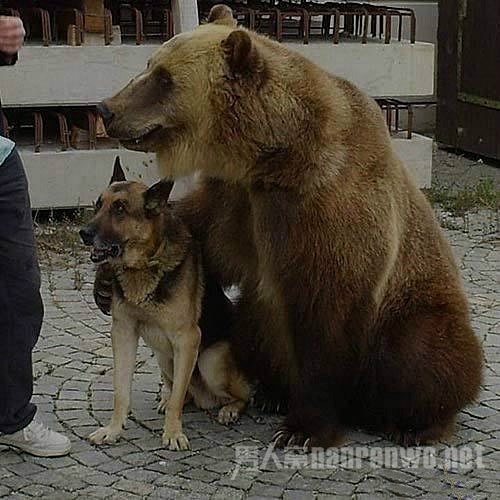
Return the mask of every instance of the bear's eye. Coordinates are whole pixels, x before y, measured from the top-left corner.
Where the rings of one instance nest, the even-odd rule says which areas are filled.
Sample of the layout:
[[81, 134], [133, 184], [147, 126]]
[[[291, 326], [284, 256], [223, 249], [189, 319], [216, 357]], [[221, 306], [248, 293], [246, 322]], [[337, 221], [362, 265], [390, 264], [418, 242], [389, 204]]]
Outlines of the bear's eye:
[[172, 78], [170, 72], [164, 68], [159, 67], [155, 72], [155, 75], [157, 79], [157, 81], [161, 84], [163, 88], [170, 88], [172, 84]]

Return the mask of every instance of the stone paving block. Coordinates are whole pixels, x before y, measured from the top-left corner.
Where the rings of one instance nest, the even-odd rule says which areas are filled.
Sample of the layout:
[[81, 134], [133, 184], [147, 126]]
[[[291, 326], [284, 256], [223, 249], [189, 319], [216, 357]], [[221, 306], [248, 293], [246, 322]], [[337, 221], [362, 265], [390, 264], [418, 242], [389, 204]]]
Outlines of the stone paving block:
[[112, 474], [116, 474], [121, 473], [126, 470], [132, 468], [130, 465], [120, 461], [114, 460], [107, 462], [96, 466], [95, 469], [106, 473]]
[[121, 438], [116, 444], [105, 445], [99, 446], [95, 445], [93, 449], [99, 449], [103, 451], [107, 455], [114, 458], [120, 457], [136, 453], [140, 451], [133, 443], [128, 442]]
[[180, 473], [188, 470], [192, 467], [184, 463], [175, 461], [167, 461], [161, 459], [147, 466], [146, 465], [146, 470], [150, 470], [159, 472], [162, 476], [166, 475], [171, 476], [169, 475], [176, 476]]
[[138, 495], [143, 496], [150, 494], [154, 489], [152, 485], [142, 482], [125, 479], [121, 479], [114, 484], [114, 489], [115, 489]]
[[134, 466], [141, 466], [143, 467], [151, 463], [156, 462], [156, 458], [153, 454], [146, 452], [140, 452], [135, 453], [122, 455], [122, 460], [127, 463]]
[[138, 468], [128, 469], [119, 474], [124, 478], [135, 481], [147, 483], [153, 483], [157, 480], [162, 477], [163, 474], [159, 472], [147, 469], [140, 467], [142, 468]]
[[384, 485], [386, 490], [394, 495], [399, 498], [413, 498], [422, 495], [422, 490], [411, 485], [407, 484], [395, 483], [388, 482]]
[[208, 461], [204, 466], [207, 470], [218, 473], [220, 475], [228, 474], [234, 470], [235, 464], [232, 462], [223, 460], [219, 461], [212, 462]]
[[245, 498], [245, 494], [243, 491], [232, 488], [225, 487], [223, 488], [219, 488], [216, 492], [211, 498], [214, 500], [239, 500]]
[[315, 497], [314, 493], [309, 491], [299, 490], [287, 490], [284, 492], [283, 499], [286, 500], [313, 500]]
[[52, 487], [44, 485], [38, 484], [30, 484], [22, 489], [20, 492], [21, 493], [34, 497], [51, 498], [55, 491]]
[[47, 470], [40, 465], [33, 463], [27, 462], [23, 462], [25, 463], [20, 463], [12, 465], [7, 466], [7, 469], [18, 475], [23, 476], [28, 476]]
[[325, 493], [333, 493], [341, 495], [352, 495], [355, 493], [357, 485], [340, 481], [332, 481], [328, 482], [325, 482], [323, 487], [321, 487], [320, 492]]
[[[360, 494], [356, 494], [354, 498], [357, 500], [387, 500], [387, 498], [389, 498], [388, 494], [384, 493], [358, 493]], [[450, 500], [450, 498], [447, 499]]]
[[97, 486], [91, 486], [81, 489], [78, 493], [78, 497], [83, 499], [86, 498], [97, 498], [108, 499], [112, 497], [115, 493], [114, 489], [110, 487], [95, 485]]
[[76, 460], [84, 465], [91, 467], [97, 466], [110, 461], [112, 459], [103, 452], [95, 450], [90, 450], [92, 451], [88, 451], [72, 454], [72, 457], [76, 459]]
[[317, 500], [352, 500], [353, 497], [350, 495], [346, 496], [342, 495], [338, 495], [334, 494], [334, 495], [319, 493], [316, 497]]
[[28, 485], [32, 482], [36, 482], [36, 474], [29, 479], [16, 475], [12, 474], [7, 476], [2, 476], [0, 484], [5, 487], [9, 488], [15, 491], [21, 490], [24, 487]]
[[222, 476], [216, 483], [221, 486], [225, 486], [233, 488], [236, 488], [240, 490], [246, 490], [250, 489], [254, 481], [254, 477], [246, 477], [241, 474], [237, 474], [239, 475], [234, 478], [229, 475]]
[[259, 481], [270, 484], [277, 485], [283, 485], [287, 484], [296, 473], [296, 471], [286, 470], [280, 471], [265, 471], [259, 474]]
[[145, 452], [149, 452], [164, 448], [164, 446], [161, 441], [160, 436], [156, 437], [151, 437], [149, 433], [144, 429], [140, 428], [144, 434], [144, 436], [133, 440], [133, 444], [139, 449]]
[[102, 486], [106, 487], [111, 485], [119, 480], [115, 475], [99, 472], [93, 469], [88, 475], [82, 476], [83, 481], [92, 486]]
[[248, 492], [249, 497], [255, 496], [256, 497], [272, 497], [279, 498], [283, 495], [284, 491], [283, 487], [277, 486], [261, 483], [254, 483]]
[[[58, 457], [54, 457], [49, 460], [45, 458], [41, 457], [30, 457], [26, 457], [26, 459], [33, 463], [40, 465], [47, 469], [59, 469], [64, 470], [67, 468], [78, 464], [79, 463], [70, 456]], [[76, 445], [72, 444], [73, 448]]]
[[0, 445], [0, 468], [7, 465], [18, 464], [23, 462], [23, 458], [16, 452], [12, 450], [8, 447]]
[[148, 499], [154, 499], [163, 500], [167, 499], [171, 500], [208, 500], [212, 497], [207, 494], [201, 494], [196, 492], [190, 491], [176, 490], [169, 488], [162, 487], [156, 489], [152, 494], [148, 496]]

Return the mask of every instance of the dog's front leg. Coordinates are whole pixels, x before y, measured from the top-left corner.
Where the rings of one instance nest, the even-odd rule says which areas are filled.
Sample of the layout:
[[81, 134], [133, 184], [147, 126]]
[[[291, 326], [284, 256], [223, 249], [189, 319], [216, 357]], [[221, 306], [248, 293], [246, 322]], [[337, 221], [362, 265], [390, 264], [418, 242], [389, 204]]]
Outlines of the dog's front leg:
[[201, 337], [201, 332], [196, 324], [191, 329], [179, 332], [171, 336], [171, 340], [174, 352], [174, 371], [172, 389], [171, 395], [167, 405], [163, 438], [163, 443], [172, 450], [185, 450], [189, 449], [189, 442], [182, 430], [182, 414], [185, 397], [197, 359]]
[[113, 384], [114, 392], [114, 410], [110, 423], [106, 426], [98, 429], [89, 435], [89, 440], [95, 444], [112, 443], [116, 442], [121, 434], [127, 418], [130, 407], [131, 389], [133, 373], [134, 373], [138, 339], [135, 322], [130, 318], [114, 318], [112, 329], [112, 342], [114, 362]]

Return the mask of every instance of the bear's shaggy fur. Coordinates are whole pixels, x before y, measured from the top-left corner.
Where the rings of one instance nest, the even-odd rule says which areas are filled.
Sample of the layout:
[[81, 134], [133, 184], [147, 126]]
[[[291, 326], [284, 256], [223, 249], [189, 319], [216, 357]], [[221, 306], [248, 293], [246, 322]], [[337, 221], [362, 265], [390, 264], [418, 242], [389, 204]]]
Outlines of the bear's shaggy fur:
[[[104, 105], [108, 131], [130, 148], [157, 152], [163, 176], [174, 177], [201, 170], [200, 187], [180, 203], [179, 210], [203, 245], [206, 271], [220, 286], [239, 284], [241, 291], [232, 332], [232, 346], [237, 360], [250, 378], [258, 380], [269, 398], [287, 401], [288, 413], [277, 442], [316, 445], [338, 444], [344, 427], [354, 425], [388, 433], [404, 445], [438, 439], [448, 431], [458, 411], [476, 398], [481, 383], [482, 355], [478, 340], [470, 327], [468, 306], [453, 257], [430, 206], [395, 153], [381, 112], [375, 102], [346, 80], [331, 75], [293, 51], [258, 34], [237, 28], [224, 7], [210, 15], [211, 22], [167, 42], [153, 55], [146, 70]], [[217, 311], [204, 310], [205, 316], [217, 315]]]

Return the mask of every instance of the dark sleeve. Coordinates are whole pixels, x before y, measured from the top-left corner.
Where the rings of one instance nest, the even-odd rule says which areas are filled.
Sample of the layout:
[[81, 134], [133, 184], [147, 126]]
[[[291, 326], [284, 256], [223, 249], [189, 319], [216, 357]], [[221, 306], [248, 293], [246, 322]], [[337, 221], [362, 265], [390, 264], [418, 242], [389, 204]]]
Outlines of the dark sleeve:
[[13, 55], [9, 55], [4, 53], [0, 51], [0, 66], [13, 65], [17, 62], [18, 57], [17, 53]]

